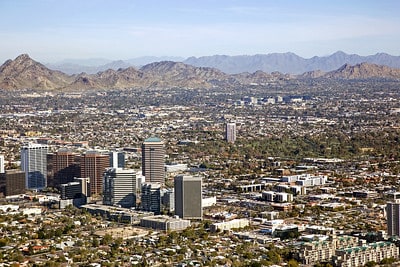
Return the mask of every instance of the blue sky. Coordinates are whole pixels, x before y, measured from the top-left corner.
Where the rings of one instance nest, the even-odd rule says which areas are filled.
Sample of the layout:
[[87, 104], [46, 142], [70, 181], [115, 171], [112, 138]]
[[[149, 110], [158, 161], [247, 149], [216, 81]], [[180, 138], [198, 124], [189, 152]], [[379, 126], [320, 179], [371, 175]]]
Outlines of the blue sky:
[[293, 52], [305, 58], [328, 55], [340, 50], [345, 52], [367, 55], [384, 52], [394, 55], [400, 55], [400, 0], [244, 0], [240, 1], [230, 0], [145, 0], [0, 0], [0, 62], [14, 58], [20, 54], [27, 53], [36, 60], [43, 62], [54, 62], [68, 58], [88, 58], [127, 59], [144, 56], [178, 56], [183, 57], [221, 54], [230, 55], [247, 55], [289, 52]]

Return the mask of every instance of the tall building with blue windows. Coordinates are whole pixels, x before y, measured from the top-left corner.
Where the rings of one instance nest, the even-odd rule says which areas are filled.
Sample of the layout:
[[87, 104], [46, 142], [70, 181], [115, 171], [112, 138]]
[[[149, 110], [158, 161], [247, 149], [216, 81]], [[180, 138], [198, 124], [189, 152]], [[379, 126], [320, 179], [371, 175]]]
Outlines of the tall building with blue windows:
[[162, 206], [161, 205], [161, 196], [162, 198], [161, 184], [159, 183], [143, 183], [141, 189], [141, 202], [142, 210], [152, 212], [157, 215], [161, 213]]
[[48, 146], [40, 144], [29, 143], [21, 147], [21, 168], [25, 173], [25, 185], [26, 189], [33, 190], [41, 190], [47, 187], [47, 160]]

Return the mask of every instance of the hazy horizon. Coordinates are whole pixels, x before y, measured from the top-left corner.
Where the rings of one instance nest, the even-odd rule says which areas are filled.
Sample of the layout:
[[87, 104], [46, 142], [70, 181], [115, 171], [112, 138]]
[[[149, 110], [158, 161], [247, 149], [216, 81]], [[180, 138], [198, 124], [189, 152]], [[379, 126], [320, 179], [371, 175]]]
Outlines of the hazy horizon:
[[0, 49], [0, 63], [26, 53], [39, 62], [53, 63], [68, 59], [84, 59], [101, 58], [109, 60], [123, 60], [149, 56], [162, 57], [179, 57], [183, 58], [219, 55], [248, 55], [292, 52], [304, 58], [330, 55], [338, 51], [364, 56], [385, 53], [396, 56], [400, 55], [400, 18], [397, 13], [400, 8], [400, 2], [394, 0], [368, 1], [321, 1], [303, 0], [263, 1], [259, 0], [241, 1], [224, 0], [218, 1], [207, 0], [203, 1], [139, 1], [119, 0], [115, 1], [97, 0], [78, 1], [28, 0], [15, 1], [11, 0], [2, 0], [0, 4], [0, 20], [2, 27]]
[[[0, 63], [0, 65], [9, 59], [13, 60], [17, 57], [23, 54], [28, 54], [29, 57], [38, 62], [44, 64], [75, 64], [79, 65], [84, 62], [88, 64], [85, 66], [99, 66], [120, 60], [125, 61], [141, 59], [150, 58], [155, 58], [159, 59], [168, 58], [173, 58], [180, 59], [183, 61], [191, 57], [191, 56], [187, 57], [171, 56], [141, 56], [130, 58], [123, 58], [113, 59], [102, 57], [98, 57], [84, 58], [86, 57], [78, 58], [67, 58], [51, 62], [40, 61], [33, 57], [28, 53], [23, 53], [18, 55], [14, 58], [7, 59]], [[342, 52], [349, 55], [355, 54], [361, 56], [372, 56], [378, 54], [382, 54], [380, 53], [387, 54], [393, 56], [399, 56], [397, 55], [393, 55], [389, 53], [383, 52], [378, 52], [371, 54], [364, 55], [353, 53], [348, 53], [344, 51], [338, 50], [330, 54], [322, 55], [316, 55], [308, 57], [304, 57], [295, 53], [296, 55], [301, 57], [305, 59], [310, 59], [316, 56], [321, 58], [324, 57], [328, 57], [338, 52]], [[263, 54], [259, 54], [261, 53], [250, 55], [251, 54], [231, 55], [222, 54], [216, 55], [208, 55], [198, 56], [195, 58], [218, 56], [228, 56], [232, 57], [239, 56], [253, 56], [260, 55], [277, 54], [294, 53], [290, 51], [285, 52], [272, 52]]]

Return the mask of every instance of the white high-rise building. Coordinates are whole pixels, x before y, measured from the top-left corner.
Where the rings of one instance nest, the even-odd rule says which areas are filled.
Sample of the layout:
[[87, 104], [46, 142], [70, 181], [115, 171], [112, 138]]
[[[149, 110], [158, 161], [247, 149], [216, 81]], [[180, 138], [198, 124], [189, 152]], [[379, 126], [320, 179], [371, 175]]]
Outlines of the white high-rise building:
[[0, 154], [0, 173], [5, 173], [5, 164], [4, 155]]
[[142, 171], [140, 170], [136, 172], [136, 194], [138, 197], [141, 193], [141, 189], [143, 183], [144, 184], [146, 182], [145, 177], [146, 176], [142, 175]]
[[103, 204], [108, 205], [115, 205], [127, 208], [136, 207], [136, 171], [132, 169], [112, 168], [107, 168], [104, 174], [103, 187]]
[[236, 123], [226, 123], [225, 136], [227, 142], [229, 142], [234, 143], [236, 140]]
[[47, 187], [47, 160], [48, 146], [39, 144], [30, 143], [21, 147], [21, 169], [25, 172], [26, 184], [26, 189], [39, 190], [43, 189]]

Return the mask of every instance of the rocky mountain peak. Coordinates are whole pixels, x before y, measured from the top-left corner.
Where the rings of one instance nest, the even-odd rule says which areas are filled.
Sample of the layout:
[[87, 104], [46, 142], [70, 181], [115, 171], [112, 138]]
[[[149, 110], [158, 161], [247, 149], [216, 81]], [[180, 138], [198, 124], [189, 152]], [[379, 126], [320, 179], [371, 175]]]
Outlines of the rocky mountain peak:
[[171, 71], [176, 71], [184, 68], [187, 66], [193, 67], [191, 66], [180, 62], [166, 61], [162, 61], [160, 62], [156, 62], [148, 64], [142, 67], [140, 70], [144, 72], [155, 72], [159, 74], [164, 74]]
[[17, 62], [23, 61], [32, 60], [28, 54], [22, 54], [18, 56], [15, 60]]
[[71, 81], [71, 77], [61, 72], [51, 70], [47, 68], [42, 64], [31, 59], [28, 54], [23, 54], [12, 60], [7, 60], [0, 68], [0, 88], [31, 88], [54, 89], [64, 86]]
[[380, 65], [369, 63], [364, 62], [357, 64], [353, 65], [345, 64], [337, 70], [328, 73], [323, 77], [329, 78], [352, 79], [360, 79], [375, 78], [400, 79], [400, 69], [391, 68], [387, 66]]

